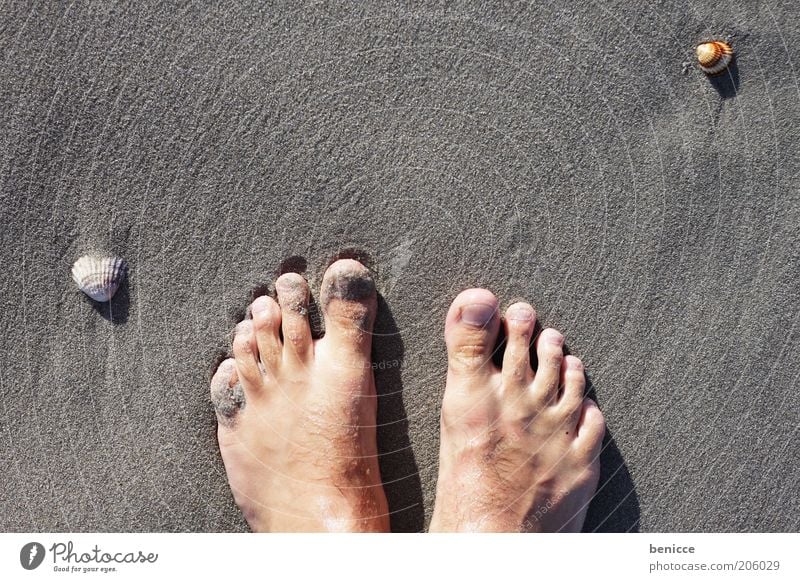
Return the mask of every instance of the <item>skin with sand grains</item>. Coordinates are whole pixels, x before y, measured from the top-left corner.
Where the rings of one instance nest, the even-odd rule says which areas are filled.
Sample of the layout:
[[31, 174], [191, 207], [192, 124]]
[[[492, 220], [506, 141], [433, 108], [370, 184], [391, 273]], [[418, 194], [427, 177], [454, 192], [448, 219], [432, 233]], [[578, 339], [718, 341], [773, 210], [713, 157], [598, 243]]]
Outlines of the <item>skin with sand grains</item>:
[[[377, 305], [376, 286], [367, 267], [354, 259], [340, 259], [331, 264], [323, 278], [320, 294], [326, 336], [313, 340], [308, 317], [309, 291], [305, 278], [295, 273], [283, 273], [275, 283], [277, 301], [265, 296], [255, 299], [249, 310], [253, 317], [237, 325], [233, 346], [234, 357], [222, 362], [211, 382], [212, 401], [217, 412], [219, 445], [234, 498], [254, 531], [389, 531], [388, 509], [377, 462], [375, 364], [370, 358]], [[500, 318], [497, 298], [487, 290], [473, 289], [460, 293], [451, 306], [444, 326], [449, 360], [443, 407], [440, 470], [431, 531], [580, 531], [599, 473], [598, 454], [605, 427], [602, 415], [593, 401], [584, 399], [585, 380], [581, 360], [563, 354], [563, 335], [547, 329], [534, 341], [539, 364], [535, 373], [528, 356], [536, 323], [535, 311], [527, 303], [515, 303]], [[506, 332], [506, 348], [501, 367], [491, 362], [501, 324]]]
[[221, 364], [220, 368], [225, 367], [220, 374], [215, 375], [211, 387], [211, 399], [218, 416], [218, 422], [228, 427], [232, 427], [239, 412], [245, 407], [246, 401], [244, 391], [240, 382], [236, 382], [230, 386], [230, 379], [233, 378], [233, 369], [235, 365], [230, 359]]

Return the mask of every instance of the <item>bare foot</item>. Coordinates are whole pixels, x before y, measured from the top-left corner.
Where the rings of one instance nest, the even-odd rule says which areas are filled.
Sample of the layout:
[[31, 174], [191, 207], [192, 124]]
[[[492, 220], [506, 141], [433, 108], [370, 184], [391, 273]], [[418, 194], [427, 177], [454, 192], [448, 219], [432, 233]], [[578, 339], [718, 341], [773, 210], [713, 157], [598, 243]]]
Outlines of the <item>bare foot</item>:
[[536, 340], [538, 367], [535, 375], [530, 365], [529, 348], [536, 320], [533, 308], [525, 303], [516, 303], [507, 309], [504, 320], [507, 343], [501, 370], [491, 361], [501, 323], [496, 296], [484, 289], [473, 289], [462, 292], [454, 301], [448, 313], [445, 332], [449, 361], [447, 383], [441, 415], [441, 443], [439, 477], [431, 531], [506, 531], [579, 532], [599, 477], [599, 453], [605, 428], [603, 416], [594, 402], [584, 398], [585, 377], [582, 362], [574, 356], [563, 356], [563, 336], [554, 329], [545, 329]]
[[302, 275], [286, 273], [275, 282], [278, 303], [269, 297], [258, 297], [251, 306], [252, 318], [238, 324], [233, 344], [234, 358], [223, 361], [212, 380], [211, 392], [217, 413], [219, 445], [234, 498], [253, 531], [389, 531], [388, 511], [378, 466], [376, 438], [376, 394], [370, 358], [371, 342], [377, 302], [375, 287], [367, 269], [355, 260], [339, 260], [329, 267], [324, 277], [320, 297], [326, 325], [325, 338], [312, 340], [307, 313], [309, 289]]

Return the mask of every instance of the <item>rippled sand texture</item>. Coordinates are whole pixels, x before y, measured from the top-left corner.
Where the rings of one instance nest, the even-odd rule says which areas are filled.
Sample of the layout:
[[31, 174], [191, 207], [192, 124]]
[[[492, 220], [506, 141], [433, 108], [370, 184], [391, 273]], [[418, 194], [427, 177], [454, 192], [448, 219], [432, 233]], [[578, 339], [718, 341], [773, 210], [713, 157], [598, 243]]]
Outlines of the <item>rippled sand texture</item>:
[[[467, 286], [487, 286], [507, 303], [519, 296], [531, 299], [544, 323], [564, 331], [571, 351], [584, 360], [613, 437], [604, 449], [602, 483], [587, 523], [588, 530], [788, 531], [800, 528], [800, 464], [798, 460], [798, 225], [800, 221], [800, 30], [796, 2], [769, 0], [756, 9], [735, 2], [597, 3], [565, 10], [559, 4], [479, 9], [421, 4], [403, 8], [371, 2], [355, 10], [311, 4], [274, 10], [234, 1], [213, 9], [198, 1], [176, 11], [161, 2], [79, 4], [11, 2], [0, 13], [0, 253], [0, 395], [0, 530], [245, 531], [228, 489], [215, 439], [208, 374], [255, 287], [263, 291], [285, 264], [306, 271], [314, 290], [330, 257], [347, 248], [370, 256], [382, 296], [375, 353], [383, 473], [396, 530], [420, 530], [431, 515], [438, 451], [438, 410], [446, 370], [442, 322], [451, 299]], [[76, 290], [70, 276], [71, 262], [90, 251], [120, 255], [130, 263], [130, 275], [110, 306], [96, 306]], [[729, 38], [738, 58], [730, 74], [710, 81], [692, 62], [696, 43], [713, 38]]]

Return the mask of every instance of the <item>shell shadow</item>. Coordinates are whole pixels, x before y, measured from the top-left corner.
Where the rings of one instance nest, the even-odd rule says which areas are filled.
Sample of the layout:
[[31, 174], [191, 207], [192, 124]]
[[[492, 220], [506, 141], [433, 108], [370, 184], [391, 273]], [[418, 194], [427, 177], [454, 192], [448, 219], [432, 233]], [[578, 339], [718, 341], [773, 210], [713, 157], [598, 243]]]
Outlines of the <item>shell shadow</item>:
[[[601, 471], [597, 490], [590, 504], [583, 528], [583, 532], [640, 532], [640, 508], [635, 486], [623, 457], [616, 444], [611, 433], [607, 428], [604, 438], [600, 458]], [[587, 397], [597, 401], [596, 393], [589, 376], [587, 374]]]
[[378, 308], [374, 331], [372, 357], [378, 400], [377, 437], [380, 471], [389, 507], [392, 532], [424, 532], [424, 513], [422, 489], [419, 471], [410, 442], [407, 415], [403, 400], [403, 389], [401, 376], [403, 367], [404, 349], [402, 339], [392, 314], [382, 295], [378, 293]]
[[85, 300], [92, 305], [93, 309], [101, 315], [105, 319], [115, 325], [125, 324], [128, 320], [129, 315], [130, 295], [128, 278], [126, 277], [121, 284], [117, 291], [109, 302], [96, 302], [84, 294]]
[[734, 98], [738, 93], [739, 83], [740, 81], [737, 60], [735, 56], [731, 63], [726, 70], [717, 75], [709, 77], [710, 82], [721, 98], [726, 99]]

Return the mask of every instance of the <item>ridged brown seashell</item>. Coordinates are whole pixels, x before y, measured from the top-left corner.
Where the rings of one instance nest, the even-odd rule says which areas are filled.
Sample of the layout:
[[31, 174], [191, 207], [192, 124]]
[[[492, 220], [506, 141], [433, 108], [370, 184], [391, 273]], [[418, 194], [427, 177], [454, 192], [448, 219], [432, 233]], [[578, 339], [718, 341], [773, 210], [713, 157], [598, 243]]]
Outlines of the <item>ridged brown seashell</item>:
[[713, 41], [700, 44], [696, 47], [696, 55], [701, 69], [708, 75], [715, 75], [724, 71], [730, 64], [733, 58], [733, 50], [731, 46], [725, 42], [721, 41]]
[[72, 267], [72, 276], [81, 291], [94, 300], [100, 302], [106, 302], [111, 300], [127, 274], [128, 269], [127, 264], [124, 260], [118, 257], [104, 257], [88, 255], [79, 258]]

